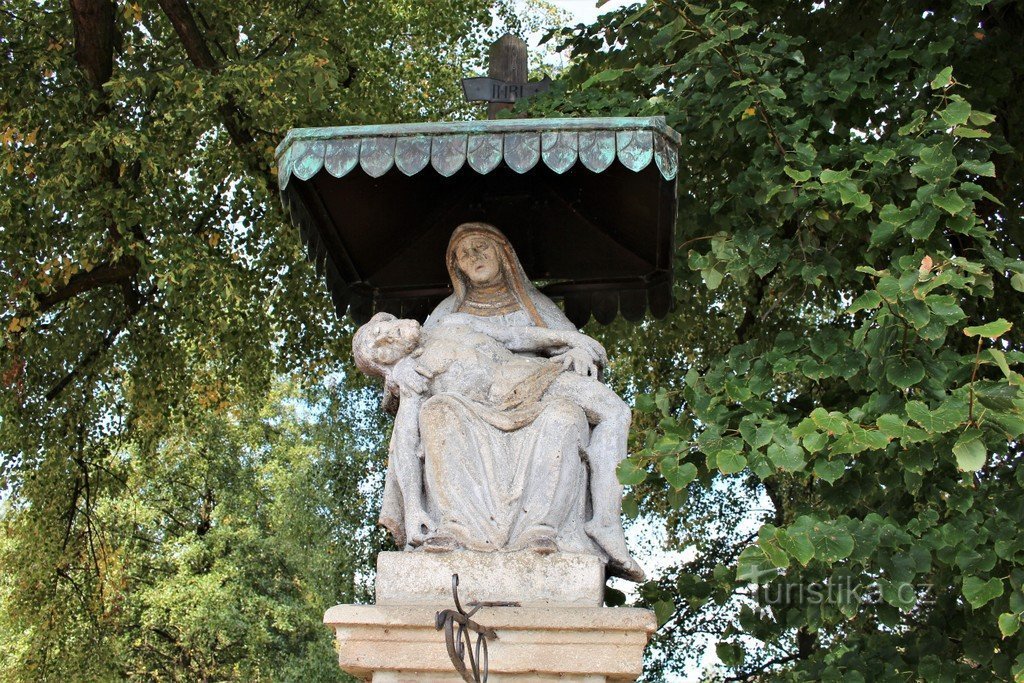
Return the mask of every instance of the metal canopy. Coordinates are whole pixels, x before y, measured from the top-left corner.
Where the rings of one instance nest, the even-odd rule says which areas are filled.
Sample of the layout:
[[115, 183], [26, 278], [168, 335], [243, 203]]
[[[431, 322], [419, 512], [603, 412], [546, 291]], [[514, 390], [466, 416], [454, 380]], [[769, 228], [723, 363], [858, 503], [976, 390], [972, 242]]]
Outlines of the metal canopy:
[[670, 307], [679, 135], [658, 118], [528, 119], [301, 129], [292, 129], [276, 150], [281, 197], [306, 246], [308, 257], [326, 279], [339, 317], [347, 311], [360, 325], [378, 310], [421, 320], [451, 291], [444, 260], [448, 239], [456, 226], [469, 220], [491, 223], [508, 235], [529, 277], [550, 297], [564, 299], [566, 314], [579, 327], [591, 317], [606, 325], [620, 312], [629, 320], [639, 320], [647, 309], [662, 318]]

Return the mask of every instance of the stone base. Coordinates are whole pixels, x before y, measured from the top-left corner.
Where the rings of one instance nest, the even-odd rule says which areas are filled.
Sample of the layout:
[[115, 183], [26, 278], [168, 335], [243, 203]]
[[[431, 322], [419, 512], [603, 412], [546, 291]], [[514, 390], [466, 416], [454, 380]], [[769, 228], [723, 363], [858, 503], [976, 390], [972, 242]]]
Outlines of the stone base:
[[[476, 613], [472, 619], [496, 630], [498, 638], [489, 642], [490, 682], [497, 683], [508, 681], [574, 681], [580, 683], [596, 683], [633, 681], [641, 674], [643, 652], [650, 635], [657, 627], [652, 611], [633, 608], [564, 607], [485, 607]], [[458, 683], [462, 680], [455, 672], [446, 650], [444, 633], [435, 629], [435, 614], [452, 606], [450, 596], [434, 606], [395, 605], [377, 606], [339, 605], [329, 609], [324, 618], [325, 624], [335, 631], [341, 668], [357, 677], [376, 683], [423, 682]]]
[[459, 574], [459, 597], [464, 606], [476, 602], [513, 601], [524, 607], [564, 606], [599, 607], [603, 604], [605, 573], [604, 563], [594, 555], [559, 553], [544, 556], [528, 551], [506, 553], [492, 552], [455, 551], [435, 554], [420, 552], [382, 552], [377, 556], [376, 605], [428, 605], [437, 610], [453, 607], [452, 594], [452, 574]]

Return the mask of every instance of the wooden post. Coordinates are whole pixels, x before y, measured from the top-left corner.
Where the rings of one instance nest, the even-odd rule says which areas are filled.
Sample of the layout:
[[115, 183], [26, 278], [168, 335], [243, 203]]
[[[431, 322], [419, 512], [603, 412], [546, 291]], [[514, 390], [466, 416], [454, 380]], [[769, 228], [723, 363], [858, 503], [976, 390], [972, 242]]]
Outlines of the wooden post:
[[[489, 52], [488, 76], [500, 80], [513, 83], [526, 83], [528, 79], [528, 58], [526, 41], [507, 33], [493, 43]], [[495, 119], [499, 111], [512, 108], [513, 104], [490, 102], [488, 106], [487, 119]]]

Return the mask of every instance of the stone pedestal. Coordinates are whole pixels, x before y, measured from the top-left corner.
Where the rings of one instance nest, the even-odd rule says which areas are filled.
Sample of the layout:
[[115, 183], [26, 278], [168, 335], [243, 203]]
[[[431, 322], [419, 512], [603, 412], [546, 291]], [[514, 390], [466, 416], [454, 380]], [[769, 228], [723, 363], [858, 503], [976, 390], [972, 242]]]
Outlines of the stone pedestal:
[[472, 619], [496, 631], [498, 639], [489, 641], [489, 681], [573, 681], [584, 683], [634, 681], [641, 671], [643, 650], [656, 625], [653, 613], [643, 609], [601, 607], [604, 580], [602, 563], [591, 556], [560, 554], [542, 557], [532, 553], [486, 553], [456, 552], [434, 555], [419, 553], [382, 553], [378, 558], [377, 605], [337, 605], [326, 612], [324, 623], [335, 632], [341, 669], [373, 683], [421, 682], [458, 683], [462, 680], [454, 669], [446, 650], [444, 633], [435, 628], [436, 612], [454, 608], [451, 592], [451, 574], [460, 574], [459, 598], [467, 611], [473, 601], [519, 601], [520, 607], [482, 607]]
[[449, 553], [431, 554], [415, 552], [383, 552], [378, 555], [375, 595], [377, 605], [428, 605], [437, 609], [453, 608], [451, 578], [454, 573], [459, 575], [459, 595], [463, 605], [473, 602], [515, 601], [524, 607], [539, 607], [556, 605], [600, 607], [603, 603], [605, 565], [594, 555], [558, 553], [543, 557], [529, 551], [511, 553], [459, 551]]

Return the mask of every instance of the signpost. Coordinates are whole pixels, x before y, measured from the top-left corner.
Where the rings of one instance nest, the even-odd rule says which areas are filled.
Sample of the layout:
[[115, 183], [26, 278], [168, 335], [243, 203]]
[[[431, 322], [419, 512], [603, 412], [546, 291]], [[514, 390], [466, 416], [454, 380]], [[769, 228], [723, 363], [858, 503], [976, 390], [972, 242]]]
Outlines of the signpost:
[[551, 83], [549, 77], [537, 83], [528, 83], [528, 61], [527, 44], [521, 39], [507, 33], [492, 44], [489, 53], [488, 77], [463, 79], [463, 89], [467, 101], [488, 101], [488, 119], [496, 119], [498, 111], [510, 109], [515, 102], [548, 89]]
[[488, 77], [480, 77], [463, 79], [462, 84], [466, 101], [485, 101], [493, 103], [512, 103], [548, 90], [552, 82], [550, 78], [545, 76], [542, 81], [527, 83], [511, 83]]

